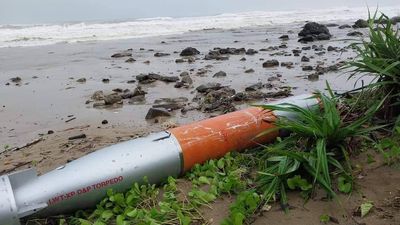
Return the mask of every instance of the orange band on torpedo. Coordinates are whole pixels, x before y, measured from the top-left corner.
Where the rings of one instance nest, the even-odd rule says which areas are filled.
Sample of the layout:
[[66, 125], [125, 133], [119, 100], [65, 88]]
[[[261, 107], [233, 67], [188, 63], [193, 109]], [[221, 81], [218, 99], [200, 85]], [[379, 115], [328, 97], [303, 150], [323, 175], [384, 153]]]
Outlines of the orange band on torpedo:
[[269, 128], [274, 128], [273, 122], [277, 119], [271, 111], [262, 109], [257, 107], [252, 107], [247, 109], [234, 112], [213, 118], [174, 128], [169, 130], [177, 139], [181, 147], [184, 161], [184, 170], [188, 172], [196, 163], [202, 163], [210, 159], [222, 157], [227, 153], [231, 151], [240, 151], [250, 147], [254, 147], [259, 143], [264, 143], [274, 139], [278, 136], [278, 131], [270, 133], [267, 135], [254, 139], [259, 134]]

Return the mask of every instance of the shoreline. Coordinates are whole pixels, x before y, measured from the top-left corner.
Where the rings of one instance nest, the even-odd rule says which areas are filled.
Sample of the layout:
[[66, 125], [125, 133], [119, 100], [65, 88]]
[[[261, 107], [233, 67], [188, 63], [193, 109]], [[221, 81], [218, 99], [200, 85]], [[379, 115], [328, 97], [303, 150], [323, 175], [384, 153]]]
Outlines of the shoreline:
[[[355, 55], [345, 47], [349, 44], [346, 34], [354, 29], [339, 29], [335, 27], [329, 28], [334, 36], [330, 41], [319, 41], [307, 44], [297, 43], [297, 34], [303, 24], [298, 23], [291, 26], [259, 27], [225, 30], [211, 30], [191, 32], [181, 35], [173, 35], [149, 38], [107, 41], [92, 43], [61, 44], [33, 47], [0, 49], [0, 96], [5, 96], [0, 100], [1, 110], [0, 142], [4, 145], [0, 152], [4, 151], [6, 145], [10, 148], [21, 146], [40, 137], [51, 138], [52, 132], [59, 132], [76, 127], [89, 126], [85, 131], [95, 134], [97, 129], [107, 129], [110, 133], [120, 130], [142, 131], [147, 132], [161, 130], [166, 126], [175, 126], [217, 115], [224, 112], [205, 112], [201, 110], [190, 110], [185, 113], [180, 112], [181, 108], [170, 112], [172, 116], [155, 124], [153, 120], [145, 120], [146, 112], [162, 97], [172, 98], [185, 97], [184, 105], [188, 107], [195, 105], [196, 87], [211, 82], [216, 82], [234, 89], [236, 93], [245, 92], [246, 87], [259, 83], [268, 84], [268, 88], [262, 87], [261, 92], [278, 92], [288, 86], [292, 94], [300, 94], [325, 88], [325, 80], [329, 80], [334, 89], [339, 91], [351, 89], [353, 85], [352, 81], [346, 82], [347, 78], [337, 71], [329, 71], [313, 81], [308, 81], [307, 76], [313, 73], [318, 66], [330, 67]], [[93, 93], [100, 90], [107, 94], [113, 93], [114, 89], [134, 89], [139, 85], [148, 93], [145, 98], [145, 102], [130, 104], [125, 101], [123, 105], [101, 109], [93, 107], [94, 102], [84, 103], [90, 100]], [[184, 71], [188, 72], [194, 83], [188, 88], [175, 88], [174, 84], [159, 81], [150, 84], [137, 84], [136, 75], [154, 73], [166, 76], [178, 76]], [[215, 47], [230, 47], [252, 49], [258, 52], [251, 55], [241, 54], [229, 56], [229, 60], [203, 60], [207, 53]], [[179, 52], [189, 46], [197, 48], [200, 52], [191, 63], [176, 63], [175, 60], [181, 58]], [[132, 55], [136, 61], [132, 63], [124, 62], [128, 57], [112, 59], [111, 55], [131, 48]], [[292, 67], [280, 66], [272, 68], [263, 68], [262, 63], [271, 59], [277, 59], [280, 63], [291, 62]], [[261, 103], [263, 99], [234, 102], [234, 108], [239, 109], [254, 103]], [[223, 71], [228, 75], [223, 77], [212, 77], [219, 71]], [[299, 56], [288, 56], [296, 49], [303, 53]], [[278, 38], [285, 33], [290, 37], [286, 42]], [[17, 84], [9, 80], [19, 76], [22, 80]], [[155, 53], [166, 53], [170, 55], [155, 58]], [[334, 45], [338, 50], [327, 51], [328, 45]], [[303, 71], [303, 66], [313, 66], [312, 71]], [[301, 62], [302, 56], [310, 57], [310, 62]], [[309, 45], [311, 50], [300, 50]], [[77, 82], [80, 78], [85, 78], [85, 82]], [[321, 49], [311, 49], [312, 44]], [[102, 120], [107, 120], [108, 124], [102, 124]], [[357, 29], [364, 33], [366, 29]], [[109, 82], [102, 81], [109, 78]]]
[[[321, 23], [344, 23], [362, 18], [366, 19], [368, 15], [367, 11], [367, 7], [335, 7], [337, 8], [319, 9], [309, 9], [282, 11], [254, 11], [235, 13], [226, 13], [210, 16], [184, 17], [165, 17], [145, 18], [129, 20], [113, 21], [96, 21], [67, 23], [33, 24], [21, 25], [13, 24], [0, 26], [3, 35], [0, 35], [0, 48], [32, 46], [42, 46], [54, 44], [69, 43], [76, 43], [90, 41], [114, 41], [130, 39], [151, 38], [173, 35], [183, 35], [187, 33], [213, 29], [221, 29], [225, 30], [234, 29], [256, 29], [260, 27], [292, 26], [302, 24], [308, 21], [313, 21]], [[389, 17], [400, 16], [399, 6], [388, 6], [380, 7], [379, 10], [385, 12]]]

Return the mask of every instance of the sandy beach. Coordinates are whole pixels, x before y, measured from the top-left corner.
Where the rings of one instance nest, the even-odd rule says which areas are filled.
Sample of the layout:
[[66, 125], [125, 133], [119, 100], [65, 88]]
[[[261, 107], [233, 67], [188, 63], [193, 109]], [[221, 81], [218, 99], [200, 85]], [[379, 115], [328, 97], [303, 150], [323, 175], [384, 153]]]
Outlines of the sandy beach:
[[[338, 69], [357, 55], [349, 46], [367, 36], [368, 29], [355, 29], [350, 27], [355, 21], [342, 20], [325, 23], [333, 37], [328, 40], [300, 43], [298, 35], [306, 21], [300, 21], [284, 25], [274, 25], [229, 29], [210, 29], [175, 35], [118, 40], [63, 43], [43, 46], [0, 48], [0, 170], [0, 174], [35, 166], [40, 174], [46, 172], [72, 160], [108, 145], [172, 127], [211, 117], [235, 110], [289, 96], [325, 89], [327, 80], [335, 92], [342, 93], [371, 80], [367, 77], [362, 77], [355, 86], [356, 78], [348, 81], [348, 71]], [[299, 216], [295, 213], [288, 224], [307, 219], [300, 197], [291, 196], [296, 205], [301, 208]], [[219, 58], [209, 59], [210, 51], [235, 47], [234, 54], [224, 54]], [[179, 56], [186, 47], [196, 48], [200, 53], [192, 56]], [[284, 215], [276, 210], [254, 224], [262, 224], [269, 219]], [[211, 91], [212, 95], [204, 95], [199, 87], [212, 88], [217, 84], [222, 87]], [[159, 109], [164, 117], [154, 117], [147, 115], [150, 108]], [[227, 208], [232, 198], [216, 201], [216, 207]], [[322, 205], [334, 215], [340, 216], [331, 203]], [[206, 214], [217, 222], [219, 217], [223, 218], [223, 213], [219, 216], [210, 210]], [[312, 209], [321, 209], [321, 203], [314, 202], [307, 206]], [[272, 60], [278, 60], [278, 65], [266, 65]], [[381, 191], [392, 188], [393, 184], [388, 184]], [[314, 225], [316, 217], [306, 221]], [[351, 36], [347, 35], [351, 32], [361, 32]], [[104, 100], [111, 95], [110, 103]], [[132, 94], [141, 90], [144, 94]], [[355, 199], [349, 207], [356, 205]], [[116, 57], [118, 53], [127, 56]]]

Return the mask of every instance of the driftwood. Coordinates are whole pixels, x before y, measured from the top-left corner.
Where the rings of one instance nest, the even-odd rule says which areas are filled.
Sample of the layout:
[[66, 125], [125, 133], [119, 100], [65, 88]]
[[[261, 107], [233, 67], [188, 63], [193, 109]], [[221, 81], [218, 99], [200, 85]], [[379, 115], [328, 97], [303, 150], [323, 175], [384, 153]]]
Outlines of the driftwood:
[[6, 149], [6, 151], [15, 151], [31, 146], [40, 142], [41, 141], [42, 141], [45, 139], [42, 137], [35, 139], [32, 141], [21, 146], [14, 147], [9, 149]]

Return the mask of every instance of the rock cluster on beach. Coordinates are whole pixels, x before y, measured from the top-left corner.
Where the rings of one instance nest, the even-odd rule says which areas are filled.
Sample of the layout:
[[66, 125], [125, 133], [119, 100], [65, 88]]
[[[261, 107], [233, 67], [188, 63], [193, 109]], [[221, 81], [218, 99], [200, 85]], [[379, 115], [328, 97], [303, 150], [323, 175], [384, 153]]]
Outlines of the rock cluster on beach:
[[304, 26], [303, 30], [300, 31], [298, 35], [302, 38], [299, 39], [299, 42], [305, 42], [305, 43], [314, 41], [319, 40], [328, 40], [330, 39], [332, 35], [331, 35], [327, 26], [314, 22], [309, 22]]
[[[143, 105], [149, 103], [146, 97], [150, 89], [164, 83], [164, 92], [168, 93], [168, 88], [175, 88], [194, 96], [191, 100], [185, 97], [177, 98], [165, 98], [159, 99], [152, 103], [144, 119], [151, 120], [161, 117], [173, 117], [177, 111], [183, 114], [193, 110], [205, 113], [226, 113], [236, 110], [243, 102], [261, 101], [268, 98], [277, 98], [291, 96], [292, 88], [283, 85], [285, 82], [280, 73], [266, 78], [245, 86], [240, 90], [219, 82], [228, 79], [232, 79], [232, 75], [224, 70], [214, 69], [214, 65], [231, 62], [233, 58], [246, 65], [249, 57], [253, 60], [258, 57], [260, 68], [244, 68], [241, 76], [262, 73], [276, 70], [280, 71], [284, 68], [304, 72], [304, 78], [310, 81], [317, 81], [322, 74], [336, 71], [343, 65], [343, 61], [327, 65], [320, 58], [329, 53], [341, 53], [349, 51], [345, 48], [326, 44], [333, 37], [329, 28], [338, 30], [347, 29], [355, 29], [349, 31], [346, 35], [358, 37], [364, 34], [357, 29], [367, 26], [365, 20], [357, 20], [353, 26], [346, 24], [341, 25], [336, 23], [324, 24], [313, 22], [306, 23], [298, 33], [300, 45], [292, 48], [290, 43], [295, 42], [291, 31], [286, 34], [282, 34], [277, 37], [281, 44], [266, 46], [258, 49], [254, 48], [238, 47], [239, 41], [235, 41], [237, 47], [215, 47], [208, 50], [190, 46], [170, 52], [162, 50], [147, 49], [147, 52], [155, 52], [153, 61], [167, 58], [178, 65], [193, 64], [198, 66], [187, 71], [179, 71], [178, 76], [171, 73], [167, 75], [160, 73], [141, 73], [134, 75], [134, 79], [126, 81], [130, 84], [137, 84], [133, 89], [113, 89], [112, 93], [104, 90], [96, 91], [87, 103], [92, 103], [95, 108], [121, 107], [125, 104]], [[128, 63], [136, 62], [139, 56], [135, 55], [135, 50], [129, 49], [111, 54], [112, 58], [124, 60]], [[199, 83], [199, 77], [208, 81]], [[103, 83], [109, 83], [110, 79], [103, 79]], [[143, 63], [150, 64], [150, 59], [146, 59]], [[138, 50], [144, 52], [145, 47]], [[163, 45], [168, 43], [162, 41]], [[245, 79], [243, 76], [238, 79]], [[307, 44], [312, 42], [317, 44]], [[202, 66], [203, 63], [209, 63]]]

